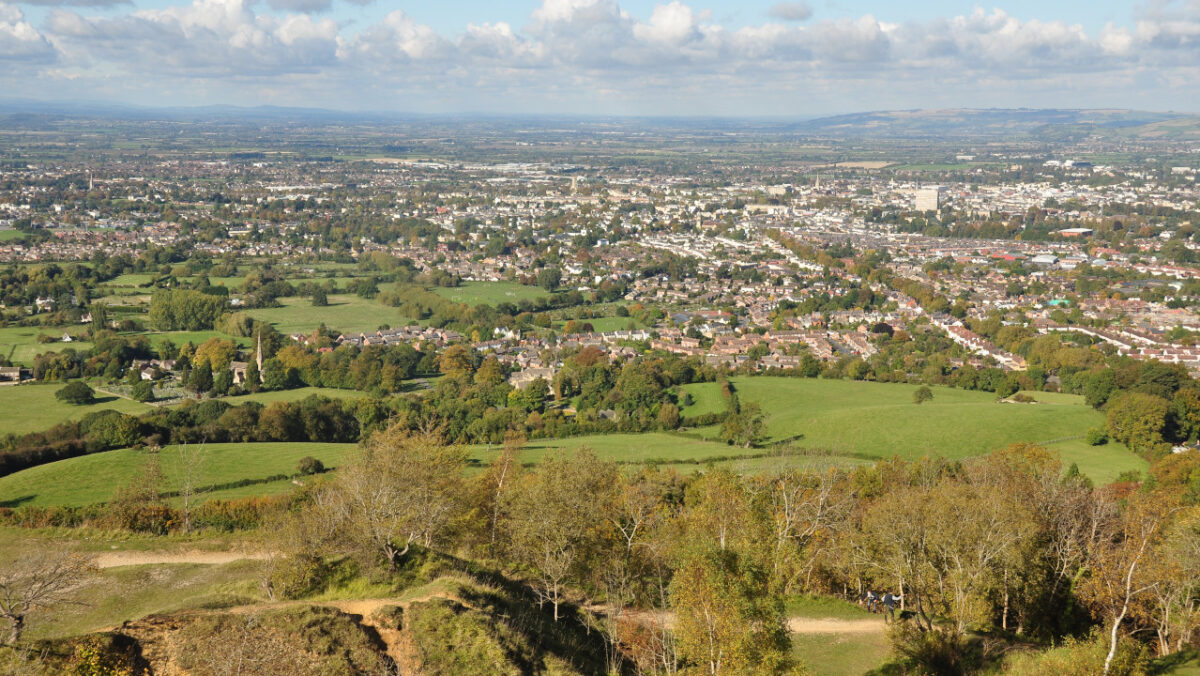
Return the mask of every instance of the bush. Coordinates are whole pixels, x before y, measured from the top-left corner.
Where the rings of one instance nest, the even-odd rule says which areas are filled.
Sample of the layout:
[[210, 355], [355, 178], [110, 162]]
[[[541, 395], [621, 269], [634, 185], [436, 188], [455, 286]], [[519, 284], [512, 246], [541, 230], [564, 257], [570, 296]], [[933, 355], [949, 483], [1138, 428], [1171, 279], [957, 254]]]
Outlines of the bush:
[[913, 400], [914, 404], [920, 404], [933, 399], [933, 391], [927, 386], [922, 385], [915, 390], [913, 394]]
[[[1005, 673], [1020, 674], [1024, 676], [1089, 676], [1102, 673], [1104, 661], [1107, 655], [1108, 645], [1106, 637], [1097, 629], [1090, 637], [1083, 639], [1068, 638], [1062, 646], [1042, 652], [1021, 654], [1007, 659]], [[1110, 670], [1111, 676], [1142, 676], [1147, 673], [1148, 660], [1145, 647], [1131, 640], [1123, 638], [1120, 642]]]
[[934, 629], [926, 631], [917, 626], [915, 622], [906, 621], [894, 624], [889, 633], [889, 639], [895, 651], [916, 668], [916, 673], [927, 674], [931, 676], [955, 676], [966, 673], [970, 673], [980, 666], [982, 659], [977, 646], [973, 646], [962, 636], [951, 630]]
[[95, 400], [95, 393], [93, 389], [85, 383], [81, 381], [74, 381], [69, 383], [55, 393], [55, 397], [62, 402], [75, 405], [92, 404]]
[[1092, 428], [1088, 430], [1086, 437], [1086, 442], [1092, 446], [1097, 446], [1106, 444], [1108, 440], [1108, 436], [1105, 430], [1101, 428]]
[[154, 401], [153, 384], [149, 381], [138, 381], [132, 388], [131, 393], [131, 398], [136, 401], [144, 403]]
[[313, 475], [323, 473], [326, 468], [320, 460], [311, 456], [305, 456], [299, 460], [297, 470], [300, 474], [307, 475]]

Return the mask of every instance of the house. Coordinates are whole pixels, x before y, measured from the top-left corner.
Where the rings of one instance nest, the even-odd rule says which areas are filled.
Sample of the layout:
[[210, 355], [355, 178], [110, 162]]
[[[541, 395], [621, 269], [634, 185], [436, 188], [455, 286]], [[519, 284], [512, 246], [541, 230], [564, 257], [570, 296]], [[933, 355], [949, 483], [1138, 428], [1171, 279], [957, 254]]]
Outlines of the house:
[[542, 379], [549, 383], [551, 382], [556, 374], [557, 369], [553, 367], [544, 367], [542, 368], [528, 368], [511, 374], [508, 379], [508, 383], [513, 387], [517, 389], [523, 389], [536, 380]]
[[23, 374], [21, 368], [16, 366], [9, 367], [0, 367], [0, 384], [17, 384], [21, 382]]

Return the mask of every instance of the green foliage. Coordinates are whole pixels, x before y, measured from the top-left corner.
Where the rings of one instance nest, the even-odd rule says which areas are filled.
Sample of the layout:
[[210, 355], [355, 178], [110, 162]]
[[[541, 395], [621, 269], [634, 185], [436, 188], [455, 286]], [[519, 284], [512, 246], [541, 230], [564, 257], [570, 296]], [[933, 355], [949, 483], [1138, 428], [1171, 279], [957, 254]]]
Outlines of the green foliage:
[[133, 445], [140, 440], [140, 422], [136, 417], [109, 410], [88, 415], [81, 423], [81, 429], [87, 435], [88, 439], [103, 448], [119, 448]]
[[1087, 444], [1091, 446], [1099, 446], [1108, 442], [1108, 433], [1102, 428], [1090, 428], [1087, 433], [1086, 438]]
[[131, 398], [136, 401], [144, 403], [154, 401], [153, 383], [150, 381], [141, 380], [131, 388]]
[[704, 673], [748, 673], [764, 674], [783, 673], [790, 665], [789, 645], [783, 624], [782, 605], [779, 598], [769, 593], [766, 574], [753, 563], [732, 550], [713, 549], [690, 555], [675, 573], [670, 585], [671, 604], [678, 616], [675, 629], [681, 656], [686, 663], [701, 666]]
[[[1092, 676], [1103, 673], [1104, 662], [1109, 649], [1108, 638], [1098, 629], [1085, 639], [1068, 637], [1062, 645], [1042, 652], [1016, 653], [1005, 662], [1005, 673], [1023, 676]], [[1146, 676], [1149, 661], [1145, 647], [1131, 640], [1122, 638], [1110, 669], [1110, 676]]]
[[1138, 392], [1125, 392], [1113, 396], [1107, 405], [1106, 428], [1110, 436], [1115, 440], [1128, 445], [1131, 449], [1145, 457], [1153, 457], [1162, 454], [1170, 406], [1170, 402], [1160, 396]]
[[55, 393], [55, 397], [62, 402], [75, 405], [83, 405], [92, 403], [95, 399], [95, 391], [85, 383], [81, 381], [72, 381]]
[[164, 331], [196, 331], [214, 328], [215, 322], [226, 309], [226, 299], [220, 296], [211, 295], [196, 291], [180, 289], [163, 289], [155, 292], [151, 299], [149, 314], [149, 321], [156, 329]]
[[889, 638], [895, 651], [910, 665], [915, 668], [913, 672], [931, 676], [958, 676], [976, 671], [982, 664], [982, 656], [977, 645], [958, 633], [942, 629], [923, 630], [914, 622], [897, 622], [889, 633]]
[[913, 403], [918, 405], [933, 399], [933, 391], [927, 386], [922, 385], [913, 391]]
[[297, 465], [297, 472], [304, 475], [313, 475], [323, 473], [326, 469], [323, 463], [318, 459], [311, 456], [306, 456], [301, 458]]

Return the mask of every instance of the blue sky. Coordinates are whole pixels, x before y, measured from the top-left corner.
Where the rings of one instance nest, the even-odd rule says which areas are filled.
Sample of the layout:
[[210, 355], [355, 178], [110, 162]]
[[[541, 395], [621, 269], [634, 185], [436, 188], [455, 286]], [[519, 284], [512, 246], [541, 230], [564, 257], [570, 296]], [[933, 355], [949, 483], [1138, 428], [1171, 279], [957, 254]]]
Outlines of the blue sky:
[[1148, 0], [1139, 3], [1011, 0], [986, 5], [938, 0], [924, 2], [627, 0], [450, 0], [420, 3], [355, 0], [0, 0], [0, 93], [49, 100], [106, 100], [147, 105], [264, 104], [414, 112], [583, 113], [655, 115], [812, 115], [880, 109], [952, 107], [1107, 107], [1200, 111], [1200, 0]]

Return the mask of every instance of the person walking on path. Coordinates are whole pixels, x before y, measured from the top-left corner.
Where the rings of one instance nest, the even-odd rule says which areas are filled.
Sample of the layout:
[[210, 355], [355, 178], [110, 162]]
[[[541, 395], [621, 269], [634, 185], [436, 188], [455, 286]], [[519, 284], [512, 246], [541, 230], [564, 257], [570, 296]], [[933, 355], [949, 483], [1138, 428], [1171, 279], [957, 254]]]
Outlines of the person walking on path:
[[866, 594], [866, 600], [868, 612], [872, 613], [876, 613], [876, 605], [878, 601], [878, 597], [873, 590], [868, 590]]
[[885, 623], [895, 622], [895, 610], [897, 602], [902, 598], [898, 595], [894, 595], [890, 592], [888, 592], [883, 596], [882, 603], [884, 608], [885, 618]]

